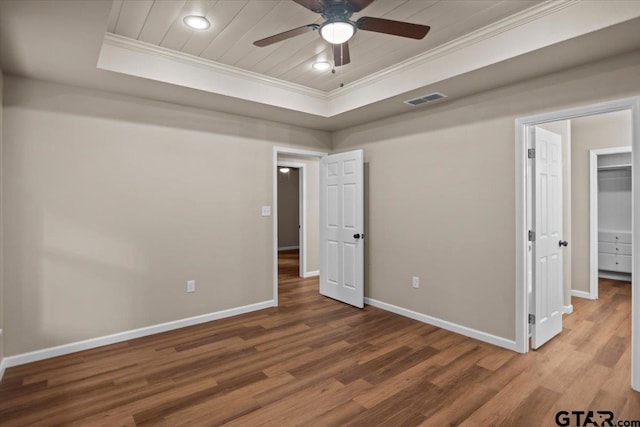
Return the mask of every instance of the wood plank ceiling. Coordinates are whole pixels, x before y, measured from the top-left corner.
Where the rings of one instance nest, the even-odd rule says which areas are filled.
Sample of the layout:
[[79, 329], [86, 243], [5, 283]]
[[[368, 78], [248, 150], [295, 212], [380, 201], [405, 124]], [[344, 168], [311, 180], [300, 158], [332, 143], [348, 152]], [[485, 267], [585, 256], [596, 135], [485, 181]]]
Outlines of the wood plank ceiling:
[[[108, 25], [109, 32], [188, 54], [324, 91], [336, 89], [342, 83], [353, 82], [528, 8], [542, 0], [377, 0], [360, 13], [353, 16], [353, 21], [362, 16], [372, 16], [430, 25], [432, 29], [425, 39], [419, 41], [359, 30], [350, 42], [351, 63], [337, 69], [336, 73], [315, 71], [311, 66], [315, 61], [332, 61], [330, 46], [315, 31], [265, 48], [254, 47], [253, 41], [306, 24], [323, 22], [322, 17], [288, 0], [115, 0]], [[204, 15], [212, 24], [207, 31], [196, 31], [189, 28], [182, 21], [186, 15]]]

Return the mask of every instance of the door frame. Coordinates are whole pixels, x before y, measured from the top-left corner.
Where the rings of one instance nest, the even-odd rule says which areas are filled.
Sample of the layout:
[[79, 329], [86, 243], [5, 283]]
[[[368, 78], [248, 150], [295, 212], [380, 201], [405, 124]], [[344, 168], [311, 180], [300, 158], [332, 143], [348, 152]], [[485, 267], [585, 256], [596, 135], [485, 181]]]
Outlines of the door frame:
[[613, 154], [632, 153], [632, 146], [617, 147], [597, 149], [589, 150], [590, 202], [590, 274], [589, 291], [588, 296], [580, 294], [577, 295], [572, 292], [572, 296], [582, 297], [594, 300], [598, 298], [598, 220], [598, 157], [602, 155]]
[[[530, 179], [527, 172], [527, 149], [530, 144], [530, 134], [529, 129], [533, 126], [545, 123], [625, 110], [630, 110], [632, 115], [632, 159], [634, 164], [640, 164], [640, 96], [577, 107], [519, 118], [515, 119], [515, 224], [516, 228], [515, 249], [515, 350], [526, 354], [529, 350], [528, 309], [529, 305], [527, 287], [527, 211], [532, 207], [527, 204], [527, 186]], [[631, 387], [640, 392], [640, 280], [632, 280], [631, 373]], [[633, 198], [633, 224], [640, 223], [640, 168], [632, 168]], [[640, 229], [632, 226], [632, 254], [633, 259], [632, 278], [640, 272], [640, 259], [635, 254], [640, 246]]]
[[[272, 244], [272, 252], [273, 272], [272, 276], [273, 286], [273, 296], [274, 306], [279, 306], [278, 293], [278, 215], [277, 204], [278, 198], [277, 194], [278, 182], [278, 154], [287, 154], [317, 158], [321, 158], [329, 154], [325, 152], [285, 147], [274, 146], [272, 160], [272, 225], [273, 229]], [[306, 243], [306, 235], [305, 237], [305, 245]]]
[[[306, 271], [306, 256], [307, 252], [306, 245], [306, 199], [305, 201], [306, 193], [305, 189], [306, 185], [306, 164], [297, 162], [287, 161], [278, 161], [277, 166], [278, 170], [282, 167], [297, 168], [299, 172], [298, 187], [299, 185], [299, 202], [298, 206], [299, 212], [298, 220], [299, 224], [299, 228], [298, 232], [299, 236], [299, 277], [305, 277]], [[278, 217], [277, 212], [273, 220], [277, 221]]]

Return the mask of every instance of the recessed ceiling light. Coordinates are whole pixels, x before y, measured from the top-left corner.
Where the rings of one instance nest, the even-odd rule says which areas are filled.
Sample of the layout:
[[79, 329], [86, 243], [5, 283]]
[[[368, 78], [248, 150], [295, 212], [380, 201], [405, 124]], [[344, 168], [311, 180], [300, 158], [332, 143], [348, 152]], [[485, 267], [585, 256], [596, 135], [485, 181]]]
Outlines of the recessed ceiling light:
[[319, 61], [314, 63], [313, 62], [312, 66], [315, 70], [320, 71], [326, 71], [330, 69], [331, 68], [331, 64], [329, 62], [325, 61]]
[[284, 167], [282, 168], [280, 168], [280, 172], [283, 173], [288, 173], [290, 170], [290, 168]]
[[184, 17], [183, 22], [191, 28], [198, 30], [205, 30], [210, 27], [210, 23], [205, 17], [196, 15], [191, 15]]

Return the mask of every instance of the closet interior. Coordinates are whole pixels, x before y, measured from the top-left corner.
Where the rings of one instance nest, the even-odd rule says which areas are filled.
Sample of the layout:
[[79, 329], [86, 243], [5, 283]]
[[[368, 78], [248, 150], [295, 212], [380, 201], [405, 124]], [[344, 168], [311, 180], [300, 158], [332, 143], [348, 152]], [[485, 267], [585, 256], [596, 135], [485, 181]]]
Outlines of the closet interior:
[[632, 269], [632, 198], [631, 153], [618, 153], [598, 156], [598, 263], [599, 277], [630, 281]]

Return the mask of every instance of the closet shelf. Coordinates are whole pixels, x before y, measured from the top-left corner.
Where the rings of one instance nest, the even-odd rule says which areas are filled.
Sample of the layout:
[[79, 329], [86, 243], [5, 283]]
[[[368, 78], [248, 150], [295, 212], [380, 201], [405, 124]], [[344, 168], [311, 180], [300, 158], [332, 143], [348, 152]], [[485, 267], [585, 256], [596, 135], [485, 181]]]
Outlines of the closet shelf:
[[616, 165], [612, 165], [602, 166], [598, 166], [598, 170], [606, 170], [625, 169], [630, 168], [633, 166], [630, 164], [620, 164]]

